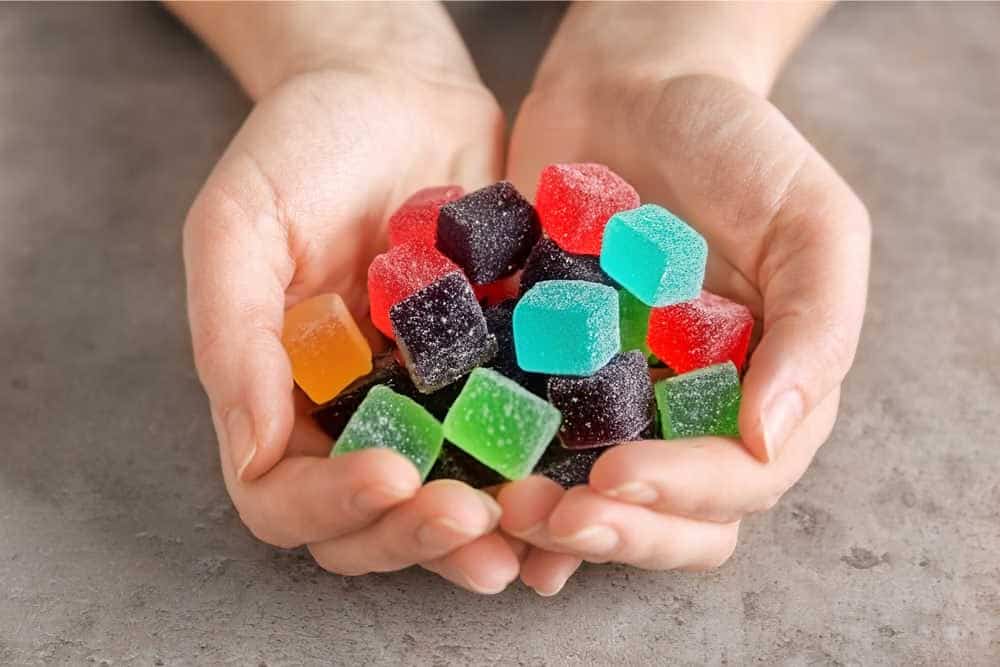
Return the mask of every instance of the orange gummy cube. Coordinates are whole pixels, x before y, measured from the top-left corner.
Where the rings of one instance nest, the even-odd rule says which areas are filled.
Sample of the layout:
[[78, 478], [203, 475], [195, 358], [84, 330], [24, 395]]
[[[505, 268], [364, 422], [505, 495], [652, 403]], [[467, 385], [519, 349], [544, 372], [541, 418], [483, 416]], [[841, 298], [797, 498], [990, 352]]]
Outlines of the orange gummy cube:
[[314, 403], [328, 402], [355, 380], [372, 371], [372, 350], [338, 293], [329, 293], [310, 298], [295, 305], [285, 313], [282, 341], [291, 362], [294, 380]]

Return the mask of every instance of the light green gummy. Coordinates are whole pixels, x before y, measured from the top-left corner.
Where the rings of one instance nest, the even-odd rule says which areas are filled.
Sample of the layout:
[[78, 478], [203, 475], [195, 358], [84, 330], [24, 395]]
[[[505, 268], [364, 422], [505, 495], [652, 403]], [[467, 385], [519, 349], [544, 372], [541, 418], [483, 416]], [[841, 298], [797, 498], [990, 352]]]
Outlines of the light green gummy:
[[649, 347], [647, 341], [648, 330], [651, 308], [623, 288], [618, 291], [619, 297], [619, 322], [621, 346], [621, 351], [639, 350], [651, 361], [656, 359]]
[[670, 439], [711, 435], [733, 437], [739, 437], [738, 421], [741, 393], [737, 369], [732, 362], [726, 362], [662, 380], [655, 385], [655, 394], [658, 407], [663, 439]]
[[410, 459], [418, 469], [422, 480], [426, 477], [441, 451], [443, 440], [443, 427], [430, 413], [411, 399], [397, 393], [385, 386], [379, 385], [372, 388], [348, 422], [331, 453], [330, 457], [369, 448], [387, 448], [396, 451]]
[[519, 479], [529, 475], [557, 432], [561, 421], [561, 414], [555, 407], [521, 387], [517, 383], [490, 369], [477, 368], [470, 374], [469, 379], [444, 420], [444, 435], [452, 443], [485, 465], [508, 479]]

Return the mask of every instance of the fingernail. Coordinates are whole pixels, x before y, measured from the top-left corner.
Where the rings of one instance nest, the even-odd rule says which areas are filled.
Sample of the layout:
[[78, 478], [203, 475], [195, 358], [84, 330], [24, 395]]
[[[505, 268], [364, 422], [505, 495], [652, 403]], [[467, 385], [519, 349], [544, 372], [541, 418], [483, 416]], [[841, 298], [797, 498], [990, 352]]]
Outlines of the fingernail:
[[226, 436], [237, 478], [242, 480], [245, 470], [252, 462], [257, 450], [257, 446], [252, 421], [246, 410], [241, 407], [230, 409], [226, 418]]
[[553, 537], [554, 541], [573, 550], [594, 555], [603, 555], [613, 552], [618, 545], [620, 540], [616, 531], [608, 526], [596, 525], [584, 529], [570, 536], [564, 537]]
[[612, 489], [601, 492], [606, 496], [629, 503], [644, 505], [649, 505], [656, 501], [658, 497], [658, 493], [650, 484], [643, 482], [628, 482]]
[[763, 421], [763, 427], [764, 441], [769, 461], [775, 460], [779, 455], [786, 441], [803, 417], [804, 403], [800, 392], [796, 389], [788, 389], [774, 397], [764, 410]]
[[501, 518], [502, 510], [499, 504], [488, 494], [480, 492], [480, 499], [490, 516], [490, 523], [495, 524]]
[[532, 525], [522, 530], [505, 529], [510, 535], [523, 540], [529, 540], [543, 529], [545, 523], [544, 521]]
[[539, 596], [546, 597], [551, 597], [556, 595], [562, 590], [563, 586], [562, 584], [553, 590], [546, 590], [541, 588], [533, 587], [533, 589]]
[[418, 528], [416, 536], [418, 541], [425, 546], [435, 548], [448, 547], [470, 536], [467, 530], [450, 518], [441, 517], [426, 521]]
[[366, 515], [389, 507], [405, 499], [410, 495], [405, 489], [383, 485], [367, 487], [357, 492], [352, 498], [352, 504], [357, 511]]

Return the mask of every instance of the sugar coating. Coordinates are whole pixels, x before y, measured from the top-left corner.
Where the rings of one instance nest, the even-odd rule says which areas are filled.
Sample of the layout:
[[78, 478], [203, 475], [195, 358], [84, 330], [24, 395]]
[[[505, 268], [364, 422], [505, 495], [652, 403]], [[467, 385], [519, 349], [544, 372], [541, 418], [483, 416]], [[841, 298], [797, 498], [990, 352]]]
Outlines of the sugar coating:
[[520, 289], [521, 295], [539, 282], [550, 280], [578, 280], [603, 284], [613, 286], [613, 281], [601, 270], [598, 259], [592, 256], [571, 254], [563, 250], [552, 239], [544, 238], [536, 244], [528, 258], [521, 276]]
[[647, 338], [651, 308], [624, 289], [620, 289], [618, 293], [619, 297], [619, 316], [621, 347], [622, 351], [633, 350], [640, 350], [648, 359], [654, 356], [648, 344]]
[[619, 176], [603, 165], [591, 163], [555, 164], [546, 167], [541, 173], [536, 194], [536, 205], [544, 231], [562, 248], [568, 252], [577, 254], [600, 255], [603, 234], [606, 223], [613, 214], [638, 207], [641, 202], [635, 189]]
[[514, 341], [518, 365], [522, 370], [555, 375], [588, 376], [602, 368], [620, 349], [619, 313], [618, 294], [614, 288], [592, 282], [556, 280], [537, 283], [518, 301], [513, 314]]
[[461, 269], [434, 248], [420, 243], [410, 242], [390, 248], [387, 252], [375, 257], [368, 270], [368, 284], [371, 318], [377, 329], [390, 338], [395, 338], [389, 316], [389, 310], [394, 305], [440, 278], [450, 274], [461, 275]]
[[669, 306], [652, 310], [649, 320], [648, 343], [655, 355], [677, 372], [681, 373], [731, 360], [738, 370], [742, 369], [745, 363], [754, 320], [748, 307], [703, 290], [698, 298]]
[[417, 468], [422, 480], [426, 477], [439, 454], [443, 440], [442, 426], [436, 419], [414, 401], [393, 391], [387, 387], [379, 385], [371, 389], [345, 427], [331, 453], [331, 457], [364, 449], [380, 447], [394, 450], [410, 459]]
[[402, 357], [414, 383], [421, 392], [430, 393], [458, 380], [477, 366], [492, 359], [497, 352], [496, 338], [488, 332], [483, 312], [464, 276], [459, 273], [451, 273], [439, 279], [396, 304], [390, 310], [389, 316]]
[[372, 370], [372, 351], [341, 297], [333, 292], [306, 299], [285, 312], [282, 336], [282, 342], [290, 361], [294, 380], [314, 403], [322, 403], [331, 399], [352, 382]]
[[563, 447], [557, 443], [553, 443], [545, 452], [535, 468], [534, 474], [542, 475], [558, 483], [564, 488], [569, 488], [587, 483], [589, 479], [589, 474], [600, 455], [605, 452], [608, 448], [596, 448], [572, 450]]
[[703, 283], [708, 251], [705, 239], [678, 217], [660, 206], [647, 204], [638, 208], [614, 214], [606, 226], [600, 260], [601, 269], [648, 306], [661, 307], [698, 297]]
[[655, 393], [660, 415], [660, 423], [663, 439], [671, 439], [710, 435], [739, 437], [738, 418], [741, 395], [738, 373], [734, 363], [727, 362], [696, 370], [657, 382], [655, 386]]
[[456, 200], [464, 194], [463, 188], [456, 185], [449, 185], [421, 189], [404, 202], [389, 218], [388, 227], [389, 239], [391, 246], [413, 241], [433, 247], [436, 242], [437, 219], [440, 207], [444, 204]]
[[498, 347], [496, 356], [486, 366], [513, 380], [523, 387], [542, 398], [546, 398], [546, 389], [549, 375], [526, 372], [518, 366], [514, 344], [512, 320], [516, 301], [510, 300], [484, 309], [484, 314], [489, 332], [496, 338]]
[[439, 250], [462, 267], [471, 282], [476, 285], [488, 284], [510, 275], [522, 267], [530, 251], [540, 236], [540, 225], [534, 207], [520, 195], [511, 183], [503, 181], [473, 192], [441, 207], [438, 218], [436, 246]]
[[557, 431], [561, 417], [559, 411], [545, 401], [521, 387], [517, 383], [490, 369], [477, 368], [471, 374], [463, 390], [444, 420], [444, 432], [447, 439], [477, 460], [508, 479], [519, 479], [529, 475]]
[[478, 489], [501, 484], [506, 481], [504, 477], [487, 467], [455, 446], [445, 442], [438, 458], [427, 477], [428, 481], [439, 479], [453, 479], [464, 483]]
[[645, 356], [636, 350], [618, 354], [603, 368], [588, 378], [552, 377], [548, 383], [548, 398], [550, 403], [559, 410], [563, 417], [558, 436], [564, 447], [574, 449], [600, 447], [637, 439], [653, 420], [654, 393]]

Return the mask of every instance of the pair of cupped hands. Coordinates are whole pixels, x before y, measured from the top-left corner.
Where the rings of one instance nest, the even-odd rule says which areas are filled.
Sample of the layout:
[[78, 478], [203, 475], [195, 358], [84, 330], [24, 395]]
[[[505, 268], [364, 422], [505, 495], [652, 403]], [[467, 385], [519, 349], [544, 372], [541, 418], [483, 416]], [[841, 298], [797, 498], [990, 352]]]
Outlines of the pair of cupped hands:
[[[227, 489], [244, 523], [259, 539], [285, 549], [306, 545], [320, 567], [348, 576], [420, 566], [474, 592], [497, 593], [518, 578], [542, 595], [556, 594], [582, 562], [619, 562], [649, 569], [701, 570], [718, 567], [733, 554], [743, 517], [770, 508], [799, 479], [834, 425], [842, 381], [852, 362], [864, 311], [870, 233], [866, 210], [850, 189], [772, 104], [734, 80], [710, 75], [588, 77], [577, 71], [565, 80], [552, 70], [525, 98], [509, 141], [495, 97], [473, 75], [332, 64], [296, 74], [263, 95], [212, 173], [189, 213], [184, 236], [190, 318], [197, 369], [209, 396]], [[749, 306], [764, 328], [744, 379], [740, 424], [742, 440], [711, 437], [621, 444], [599, 458], [587, 484], [566, 491], [550, 480], [535, 476], [483, 492], [448, 479], [422, 485], [413, 464], [388, 449], [372, 449], [328, 459], [331, 443], [310, 421], [308, 401], [295, 388], [281, 336], [284, 309], [317, 293], [338, 292], [359, 320], [367, 322], [366, 270], [374, 255], [386, 248], [386, 217], [411, 193], [423, 187], [455, 183], [469, 190], [506, 178], [531, 198], [540, 169], [551, 162], [603, 162], [635, 186], [644, 202], [660, 203], [694, 226], [710, 243], [706, 288]]]

